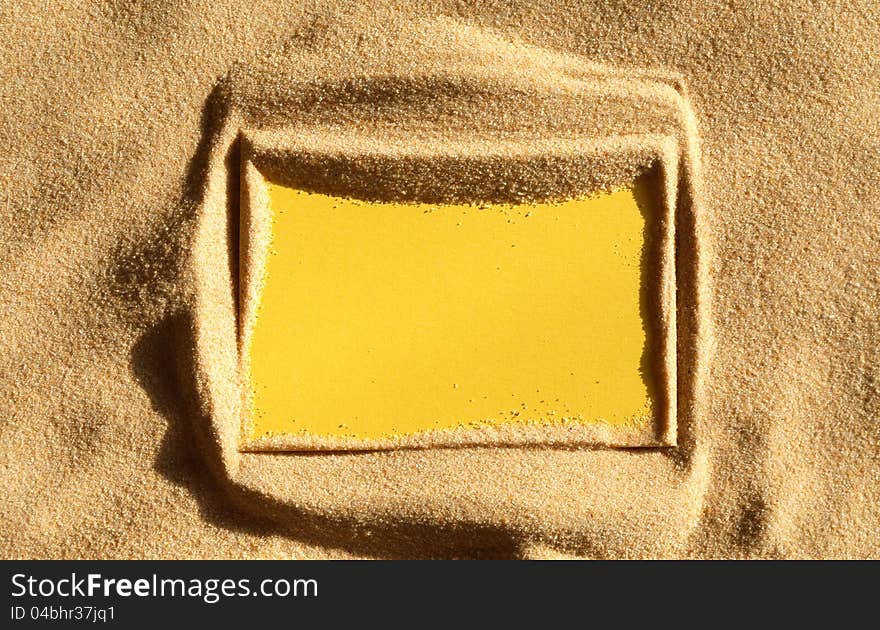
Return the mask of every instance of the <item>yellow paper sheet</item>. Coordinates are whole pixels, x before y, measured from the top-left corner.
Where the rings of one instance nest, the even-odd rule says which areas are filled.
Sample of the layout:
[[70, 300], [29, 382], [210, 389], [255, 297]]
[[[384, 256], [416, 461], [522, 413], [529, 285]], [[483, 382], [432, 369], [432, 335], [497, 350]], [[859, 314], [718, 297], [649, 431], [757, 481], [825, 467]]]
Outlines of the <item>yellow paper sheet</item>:
[[254, 436], [297, 434], [373, 439], [479, 424], [585, 422], [645, 425], [653, 420], [650, 375], [643, 367], [646, 339], [642, 313], [642, 258], [647, 207], [634, 187], [560, 203], [488, 206], [375, 203], [313, 194], [269, 184], [273, 236], [250, 349]]

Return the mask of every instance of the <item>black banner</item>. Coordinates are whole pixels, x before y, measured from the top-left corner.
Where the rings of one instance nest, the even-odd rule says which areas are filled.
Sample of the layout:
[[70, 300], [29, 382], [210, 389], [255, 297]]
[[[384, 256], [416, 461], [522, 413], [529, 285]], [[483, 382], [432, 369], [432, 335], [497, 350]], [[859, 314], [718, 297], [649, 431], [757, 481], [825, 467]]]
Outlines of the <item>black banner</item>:
[[199, 628], [265, 628], [306, 626], [332, 627], [351, 623], [403, 627], [480, 621], [494, 627], [501, 623], [534, 624], [538, 626], [591, 626], [610, 615], [630, 625], [637, 621], [652, 623], [672, 617], [697, 616], [697, 609], [711, 603], [718, 607], [702, 621], [731, 620], [742, 614], [782, 606], [792, 617], [835, 602], [836, 622], [873, 599], [877, 577], [877, 563], [707, 562], [500, 562], [130, 561], [3, 561], [5, 608], [1, 628], [108, 626], [130, 628], [197, 623]]

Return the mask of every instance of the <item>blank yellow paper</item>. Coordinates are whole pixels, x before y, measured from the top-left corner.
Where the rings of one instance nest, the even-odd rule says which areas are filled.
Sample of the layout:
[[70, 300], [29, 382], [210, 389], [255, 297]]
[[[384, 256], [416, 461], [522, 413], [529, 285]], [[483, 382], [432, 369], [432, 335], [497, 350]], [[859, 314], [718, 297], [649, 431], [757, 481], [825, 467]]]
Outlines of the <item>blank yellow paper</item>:
[[644, 425], [652, 421], [652, 401], [641, 368], [646, 339], [640, 305], [645, 218], [632, 188], [562, 203], [509, 206], [489, 206], [374, 203], [307, 193], [275, 185], [269, 186], [273, 239], [251, 344], [251, 384], [253, 391], [253, 437], [286, 434], [375, 439], [468, 425], [525, 422], [601, 422]]

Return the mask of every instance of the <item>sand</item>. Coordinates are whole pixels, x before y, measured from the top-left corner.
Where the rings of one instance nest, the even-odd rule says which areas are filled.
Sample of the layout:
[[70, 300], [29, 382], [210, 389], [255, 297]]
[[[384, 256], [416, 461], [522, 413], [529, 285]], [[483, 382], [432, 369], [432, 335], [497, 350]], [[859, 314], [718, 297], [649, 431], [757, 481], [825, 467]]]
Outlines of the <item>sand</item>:
[[[880, 282], [880, 10], [865, 0], [838, 4], [669, 2], [413, 3], [193, 3], [137, 8], [91, 3], [8, 3], [1, 8], [0, 157], [0, 371], [2, 495], [0, 554], [4, 558], [647, 557], [880, 557]], [[508, 201], [558, 196], [622, 184], [652, 168], [659, 169], [675, 213], [677, 421], [673, 446], [637, 450], [566, 444], [403, 449], [305, 454], [241, 453], [240, 329], [253, 287], [239, 269], [237, 240], [241, 165], [336, 195], [370, 184], [376, 199], [468, 200], [476, 194]]]

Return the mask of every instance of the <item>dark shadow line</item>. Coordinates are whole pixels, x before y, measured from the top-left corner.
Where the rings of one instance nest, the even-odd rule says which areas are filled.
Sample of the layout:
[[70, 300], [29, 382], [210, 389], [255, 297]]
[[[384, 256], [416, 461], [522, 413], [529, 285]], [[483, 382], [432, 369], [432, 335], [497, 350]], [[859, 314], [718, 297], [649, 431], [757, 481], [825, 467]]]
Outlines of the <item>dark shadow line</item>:
[[665, 205], [661, 173], [656, 165], [636, 180], [633, 189], [636, 202], [643, 219], [642, 246], [640, 258], [641, 279], [639, 297], [640, 314], [645, 340], [641, 357], [639, 371], [652, 405], [652, 418], [657, 436], [665, 435], [667, 427], [660, 424], [669, 422], [671, 408], [670, 401], [672, 392], [666, 387], [666, 335], [661, 324], [664, 259], [664, 220], [665, 212], [661, 210]]

